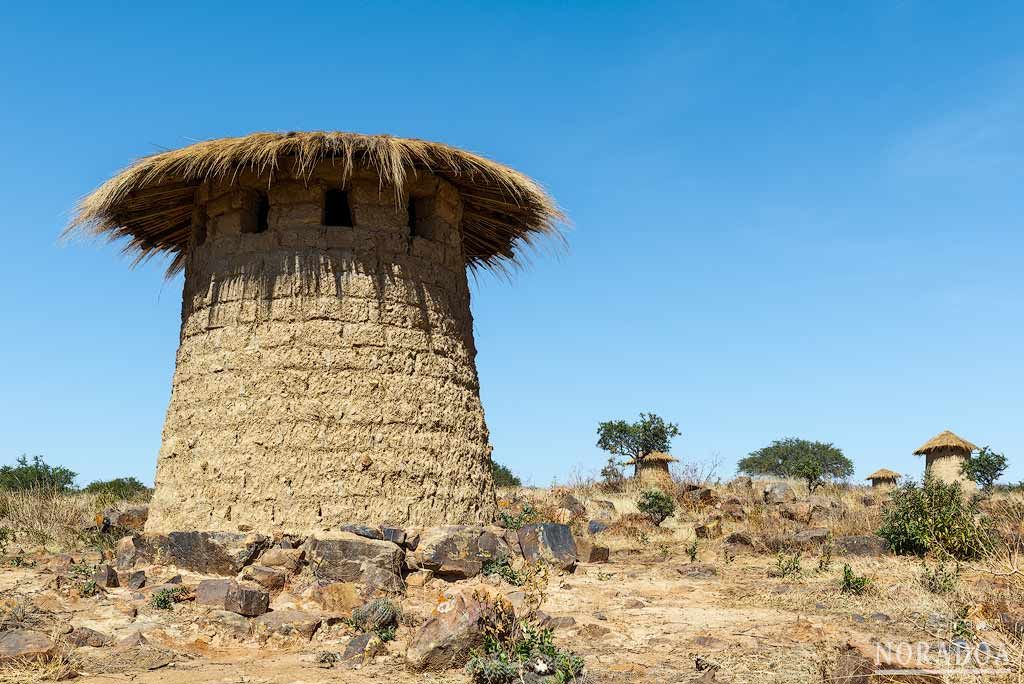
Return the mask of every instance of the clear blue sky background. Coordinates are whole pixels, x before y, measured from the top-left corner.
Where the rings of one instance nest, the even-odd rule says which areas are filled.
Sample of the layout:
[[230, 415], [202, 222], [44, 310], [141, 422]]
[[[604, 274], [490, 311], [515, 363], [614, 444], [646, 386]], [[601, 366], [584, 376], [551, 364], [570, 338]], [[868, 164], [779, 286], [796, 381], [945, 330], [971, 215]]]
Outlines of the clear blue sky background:
[[165, 9], [141, 8], [148, 3], [9, 3], [0, 12], [0, 91], [3, 309], [0, 342], [0, 464], [36, 452], [81, 473], [80, 481], [130, 474], [152, 482], [178, 336], [181, 280], [163, 281], [163, 263], [135, 269], [110, 244], [57, 241], [76, 200], [137, 156], [203, 139], [266, 130], [335, 129], [425, 137], [476, 150], [528, 173], [548, 187], [574, 221], [566, 254], [542, 254], [510, 283], [484, 276], [474, 286], [478, 362], [495, 457], [537, 485], [600, 469], [604, 457], [594, 446], [597, 422], [652, 410], [679, 423], [684, 434], [672, 450], [687, 461], [707, 461], [717, 454], [725, 477], [745, 453], [787, 435], [834, 442], [856, 461], [858, 479], [881, 465], [917, 475], [923, 466], [910, 452], [943, 428], [1005, 452], [1012, 461], [1007, 480], [1024, 480], [1024, 320], [1022, 156], [1024, 141], [1024, 7], [1017, 3], [884, 2], [614, 3], [366, 3], [169, 3]]

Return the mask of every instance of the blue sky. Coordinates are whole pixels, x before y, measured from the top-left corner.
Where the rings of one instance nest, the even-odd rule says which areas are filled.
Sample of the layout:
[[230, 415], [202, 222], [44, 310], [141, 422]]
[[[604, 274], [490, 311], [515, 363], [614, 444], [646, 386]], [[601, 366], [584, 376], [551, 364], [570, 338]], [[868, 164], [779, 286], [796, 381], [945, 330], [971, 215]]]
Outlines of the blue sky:
[[136, 157], [203, 139], [262, 130], [335, 129], [433, 138], [480, 152], [539, 179], [572, 217], [567, 251], [541, 254], [510, 282], [482, 275], [473, 288], [482, 393], [496, 458], [537, 485], [597, 471], [605, 460], [594, 445], [597, 422], [651, 410], [679, 423], [683, 433], [672, 451], [690, 463], [720, 459], [719, 475], [730, 476], [739, 458], [777, 438], [796, 436], [834, 442], [855, 461], [858, 479], [881, 465], [917, 475], [923, 468], [913, 449], [943, 428], [1006, 453], [1012, 462], [1006, 480], [1024, 480], [1024, 320], [1022, 155], [1024, 151], [1024, 7], [1012, 2], [942, 3], [887, 1], [854, 3], [757, 2], [739, 3], [423, 3], [175, 3], [159, 10], [122, 3], [8, 4], [0, 12], [0, 125], [4, 290], [0, 342], [0, 464], [36, 452], [81, 473], [80, 482], [128, 474], [152, 482], [177, 342], [181, 280], [163, 281], [163, 263], [135, 268], [109, 244], [57, 240], [77, 199]]

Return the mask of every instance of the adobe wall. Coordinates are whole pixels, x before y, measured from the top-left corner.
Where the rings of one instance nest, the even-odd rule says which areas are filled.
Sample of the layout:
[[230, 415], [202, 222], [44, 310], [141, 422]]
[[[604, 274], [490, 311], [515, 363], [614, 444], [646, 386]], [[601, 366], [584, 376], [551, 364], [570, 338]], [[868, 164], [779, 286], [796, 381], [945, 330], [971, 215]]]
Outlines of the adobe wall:
[[[243, 177], [238, 186], [201, 187], [194, 217], [193, 243], [185, 275], [180, 343], [147, 532], [186, 530], [324, 531], [346, 523], [429, 525], [491, 521], [495, 508], [487, 429], [479, 397], [469, 293], [460, 230], [461, 202], [455, 188], [425, 173], [407, 188], [417, 197], [418, 236], [409, 236], [406, 200], [372, 174], [358, 172], [346, 185], [355, 227], [323, 227], [322, 190], [340, 185], [339, 171], [323, 164], [308, 184], [282, 177], [268, 188], [266, 180]], [[257, 189], [268, 192], [269, 231], [252, 234]]]
[[926, 473], [939, 480], [948, 483], [959, 482], [966, 493], [973, 493], [978, 489], [975, 482], [962, 475], [960, 471], [961, 466], [965, 459], [961, 453], [953, 450], [940, 450], [926, 455]]

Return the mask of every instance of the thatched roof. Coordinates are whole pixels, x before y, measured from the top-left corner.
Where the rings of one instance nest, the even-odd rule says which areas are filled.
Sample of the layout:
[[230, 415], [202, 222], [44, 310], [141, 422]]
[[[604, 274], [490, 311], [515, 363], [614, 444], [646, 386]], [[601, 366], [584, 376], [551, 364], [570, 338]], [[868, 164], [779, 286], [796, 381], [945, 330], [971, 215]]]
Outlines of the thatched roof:
[[883, 479], [897, 479], [903, 476], [901, 474], [894, 471], [882, 468], [867, 476], [866, 480]]
[[913, 453], [916, 455], [925, 455], [937, 450], [946, 449], [951, 449], [968, 454], [978, 449], [975, 445], [967, 441], [950, 431], [946, 430], [934, 437], [919, 448]]
[[[641, 459], [643, 462], [652, 463], [667, 463], [678, 462], [678, 459], [668, 454], [661, 452], [653, 452], [648, 454]], [[636, 465], [636, 459], [632, 459], [623, 465]]]
[[79, 228], [114, 239], [127, 238], [126, 252], [136, 255], [136, 263], [165, 252], [174, 256], [168, 275], [183, 269], [189, 237], [195, 192], [200, 183], [211, 180], [234, 180], [247, 170], [269, 179], [283, 170], [308, 179], [320, 161], [336, 162], [346, 180], [357, 165], [373, 169], [400, 194], [406, 177], [424, 170], [444, 178], [459, 189], [463, 202], [462, 233], [468, 266], [504, 270], [521, 256], [521, 250], [543, 235], [558, 235], [557, 223], [564, 217], [552, 199], [536, 182], [512, 169], [475, 154], [442, 144], [415, 139], [320, 131], [294, 133], [256, 133], [243, 137], [216, 139], [145, 157], [130, 165], [81, 201], [69, 230]]

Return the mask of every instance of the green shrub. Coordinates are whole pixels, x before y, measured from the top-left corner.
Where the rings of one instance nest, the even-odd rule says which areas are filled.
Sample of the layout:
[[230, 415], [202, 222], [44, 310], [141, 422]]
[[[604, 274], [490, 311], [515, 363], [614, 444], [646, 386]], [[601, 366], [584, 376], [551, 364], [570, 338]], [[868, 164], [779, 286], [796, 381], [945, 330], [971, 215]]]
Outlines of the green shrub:
[[77, 473], [60, 466], [51, 466], [46, 464], [42, 456], [34, 456], [30, 462], [27, 456], [23, 455], [17, 459], [15, 466], [0, 466], [0, 490], [17, 491], [46, 490], [61, 493], [74, 491], [74, 481]]
[[904, 484], [894, 491], [883, 511], [883, 522], [878, 534], [887, 540], [896, 554], [909, 554], [922, 556], [929, 552], [961, 560], [975, 559], [985, 554], [991, 543], [983, 521], [979, 520], [976, 502], [967, 500], [957, 482], [948, 484], [927, 476], [922, 484], [911, 481]]
[[161, 589], [155, 592], [151, 598], [150, 605], [154, 608], [164, 610], [168, 610], [172, 609], [174, 603], [181, 601], [188, 594], [188, 590], [184, 587], [174, 587]]
[[491, 463], [493, 480], [496, 487], [518, 487], [522, 484], [521, 479], [517, 476], [507, 467], [492, 460]]
[[0, 526], [0, 555], [5, 554], [9, 545], [15, 538], [14, 531], [12, 528], [5, 526]]
[[694, 539], [686, 549], [686, 552], [691, 563], [692, 562], [696, 562], [698, 558], [699, 552], [699, 544], [698, 540]]
[[584, 661], [574, 653], [560, 649], [554, 643], [552, 630], [540, 628], [527, 622], [521, 622], [508, 614], [502, 624], [488, 630], [484, 642], [484, 648], [473, 652], [465, 669], [474, 684], [518, 684], [524, 681], [553, 681], [559, 684], [566, 684], [579, 681], [584, 671]]
[[659, 525], [674, 513], [675, 509], [675, 502], [670, 496], [658, 490], [647, 490], [642, 493], [637, 504], [638, 510], [649, 518], [655, 525]]
[[859, 576], [855, 574], [852, 568], [849, 564], [844, 564], [841, 586], [841, 593], [846, 594], [861, 595], [868, 589], [871, 584], [871, 579], [866, 576]]
[[482, 574], [486, 576], [497, 575], [513, 586], [522, 586], [524, 583], [524, 578], [521, 573], [515, 570], [507, 558], [503, 556], [498, 558], [486, 560], [483, 564], [482, 570]]
[[530, 503], [524, 503], [519, 513], [514, 515], [508, 513], [504, 511], [500, 511], [498, 515], [499, 520], [504, 527], [511, 530], [518, 530], [527, 525], [537, 521], [538, 513]]
[[781, 553], [776, 556], [776, 562], [775, 567], [769, 573], [771, 576], [784, 578], [789, 577], [797, 578], [801, 577], [803, 572], [799, 553], [793, 554], [785, 554]]
[[91, 597], [97, 595], [100, 591], [98, 584], [93, 580], [90, 579], [82, 583], [79, 587], [78, 593], [82, 597]]
[[991, 492], [996, 482], [1007, 469], [1007, 461], [1005, 455], [995, 452], [987, 446], [982, 448], [976, 453], [971, 453], [961, 466], [961, 473], [978, 484], [986, 494]]
[[951, 593], [955, 590], [959, 580], [960, 570], [959, 564], [955, 565], [951, 571], [945, 563], [940, 562], [938, 565], [930, 569], [926, 562], [923, 567], [920, 580], [923, 587], [932, 593], [939, 594], [947, 594]]
[[93, 481], [82, 490], [86, 493], [97, 495], [105, 501], [111, 503], [127, 500], [147, 500], [153, 491], [133, 476], [102, 481]]

